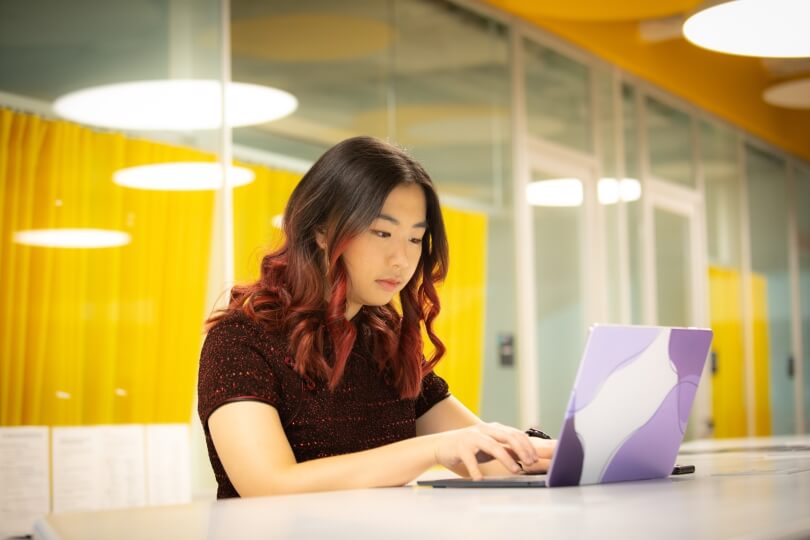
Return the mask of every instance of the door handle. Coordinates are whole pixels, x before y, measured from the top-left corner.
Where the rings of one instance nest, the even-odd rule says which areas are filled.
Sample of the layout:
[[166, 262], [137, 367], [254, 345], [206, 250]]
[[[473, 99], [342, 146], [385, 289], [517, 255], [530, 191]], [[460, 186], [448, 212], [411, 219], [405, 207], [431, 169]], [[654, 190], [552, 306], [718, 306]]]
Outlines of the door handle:
[[787, 372], [788, 378], [793, 379], [795, 374], [795, 362], [794, 357], [795, 356], [791, 355], [787, 358]]

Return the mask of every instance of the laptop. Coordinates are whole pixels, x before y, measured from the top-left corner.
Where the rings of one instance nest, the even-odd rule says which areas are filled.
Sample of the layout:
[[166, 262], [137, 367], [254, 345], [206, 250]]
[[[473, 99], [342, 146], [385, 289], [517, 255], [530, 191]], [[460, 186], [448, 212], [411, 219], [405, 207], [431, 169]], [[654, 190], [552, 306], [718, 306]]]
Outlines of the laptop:
[[569, 401], [557, 447], [546, 475], [521, 475], [501, 477], [486, 477], [478, 482], [463, 477], [418, 481], [417, 485], [437, 487], [559, 487], [664, 478], [672, 473], [713, 337], [713, 332], [708, 329], [615, 325], [596, 325], [591, 328]]

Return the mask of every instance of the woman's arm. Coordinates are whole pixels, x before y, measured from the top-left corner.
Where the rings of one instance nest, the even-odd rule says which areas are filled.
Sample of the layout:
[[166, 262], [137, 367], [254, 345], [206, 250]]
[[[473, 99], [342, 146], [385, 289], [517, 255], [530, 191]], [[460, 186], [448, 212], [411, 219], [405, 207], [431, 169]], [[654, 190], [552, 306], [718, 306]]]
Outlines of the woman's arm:
[[226, 404], [214, 411], [208, 419], [208, 426], [219, 457], [230, 480], [242, 497], [252, 496], [405, 485], [433, 465], [439, 464], [449, 467], [464, 465], [474, 477], [479, 477], [475, 455], [481, 452], [495, 458], [505, 470], [519, 471], [517, 464], [508, 451], [510, 439], [499, 426], [481, 424], [462, 429], [445, 430], [360, 452], [297, 463], [275, 408], [262, 402], [243, 401]]
[[[450, 396], [436, 404], [416, 421], [417, 435], [425, 436], [483, 424], [477, 416], [454, 397]], [[521, 461], [524, 471], [533, 473], [544, 472], [548, 469], [556, 442], [528, 437], [525, 433], [517, 429], [497, 424], [487, 424], [501, 429], [508, 443], [507, 450]], [[478, 465], [480, 470], [485, 476], [499, 476], [515, 474], [496, 460]], [[460, 463], [449, 468], [461, 476], [476, 476]]]

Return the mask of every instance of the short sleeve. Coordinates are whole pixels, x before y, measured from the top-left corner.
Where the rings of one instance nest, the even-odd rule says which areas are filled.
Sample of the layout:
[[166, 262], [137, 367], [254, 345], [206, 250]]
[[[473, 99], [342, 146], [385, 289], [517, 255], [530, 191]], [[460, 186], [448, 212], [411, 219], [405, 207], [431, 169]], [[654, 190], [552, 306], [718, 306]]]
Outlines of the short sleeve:
[[450, 396], [448, 383], [443, 379], [432, 371], [423, 377], [420, 395], [416, 398], [415, 409], [415, 417], [418, 418], [430, 410], [434, 405]]
[[198, 382], [198, 412], [203, 426], [207, 428], [207, 420], [216, 409], [225, 404], [236, 401], [248, 400], [264, 402], [277, 408], [279, 400], [278, 383], [273, 371], [273, 366], [261, 346], [262, 333], [255, 323], [242, 314], [227, 316], [215, 325], [207, 335], [201, 351]]

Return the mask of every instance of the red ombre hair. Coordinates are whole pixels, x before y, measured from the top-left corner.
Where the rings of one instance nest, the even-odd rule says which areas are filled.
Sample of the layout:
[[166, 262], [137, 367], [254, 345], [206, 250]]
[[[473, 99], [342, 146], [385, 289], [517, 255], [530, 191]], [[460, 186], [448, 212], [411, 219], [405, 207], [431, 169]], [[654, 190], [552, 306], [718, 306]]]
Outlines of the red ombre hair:
[[[343, 141], [325, 152], [304, 176], [290, 197], [284, 215], [285, 241], [281, 248], [263, 257], [259, 279], [253, 283], [232, 288], [229, 307], [215, 314], [208, 321], [211, 326], [231, 312], [240, 311], [272, 330], [286, 333], [295, 369], [299, 374], [326, 381], [331, 390], [339, 384], [359, 330], [367, 334], [368, 352], [403, 398], [415, 398], [420, 392], [422, 379], [444, 355], [446, 349], [431, 327], [441, 307], [434, 284], [446, 278], [448, 266], [448, 245], [437, 194], [430, 178], [422, 166], [398, 148], [371, 137], [357, 137]], [[379, 215], [387, 197], [396, 186], [408, 183], [418, 184], [425, 194], [427, 230], [422, 243], [422, 253], [413, 276], [400, 293], [401, 314], [390, 303], [382, 306], [363, 306], [355, 319], [356, 325], [345, 318], [348, 274], [341, 257], [351, 239], [367, 230]], [[422, 324], [436, 351], [429, 360], [424, 360], [421, 328]], [[316, 243], [316, 233], [322, 233], [326, 241], [326, 252]], [[326, 344], [331, 343], [331, 354], [327, 353]]]

